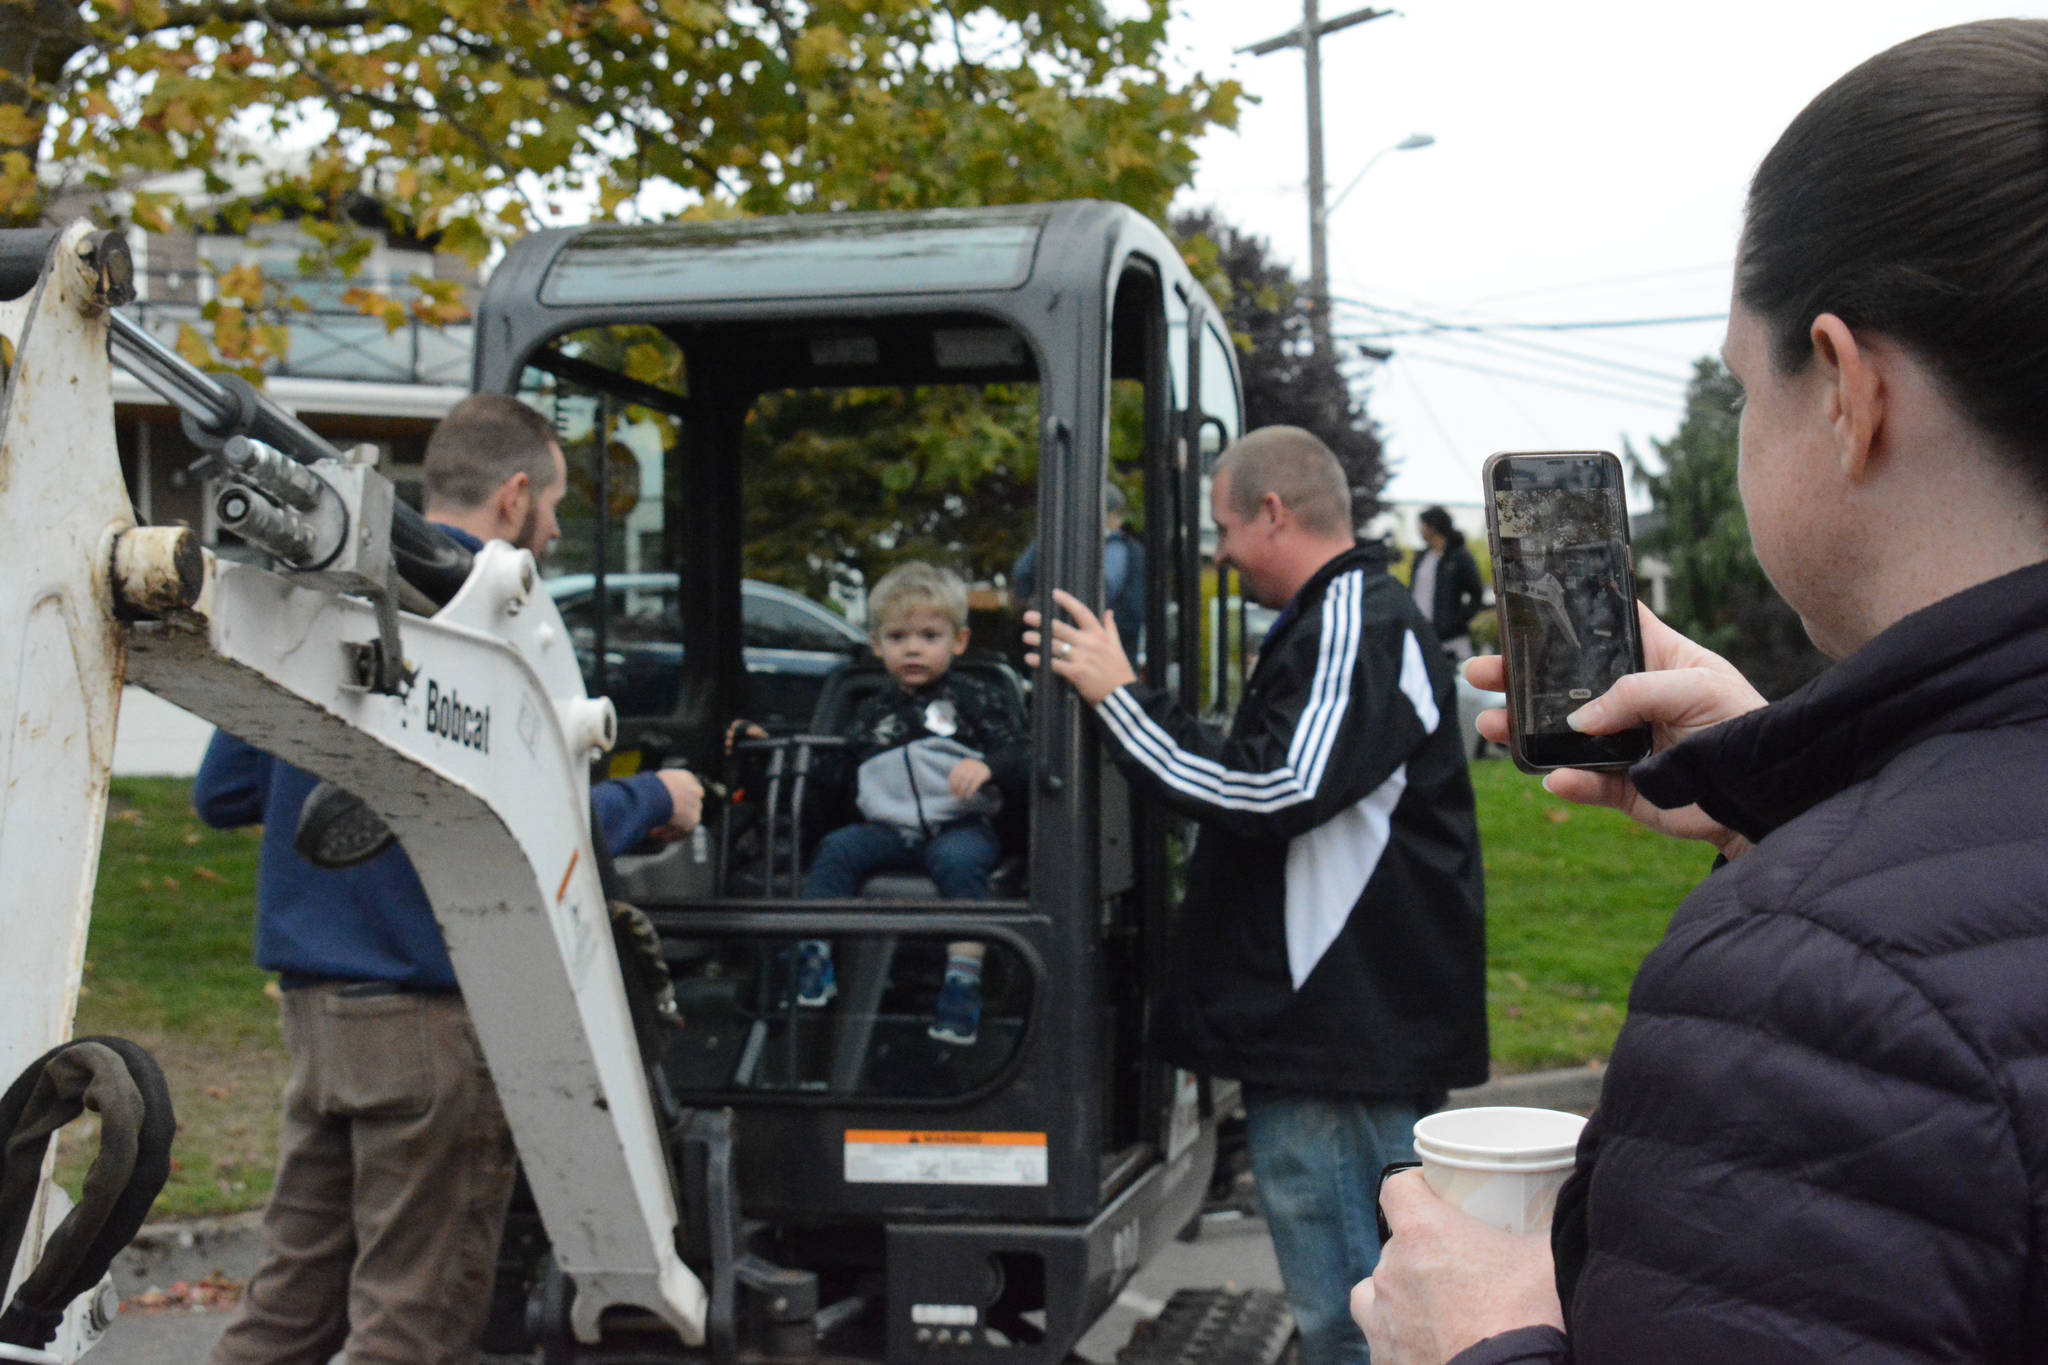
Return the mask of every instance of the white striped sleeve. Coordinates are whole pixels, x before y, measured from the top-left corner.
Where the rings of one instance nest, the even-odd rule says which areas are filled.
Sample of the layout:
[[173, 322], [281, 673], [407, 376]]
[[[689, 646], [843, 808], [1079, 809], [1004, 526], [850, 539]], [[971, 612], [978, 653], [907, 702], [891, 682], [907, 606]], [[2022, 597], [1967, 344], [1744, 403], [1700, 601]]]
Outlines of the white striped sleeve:
[[1235, 769], [1181, 747], [1123, 688], [1109, 695], [1097, 712], [1119, 745], [1169, 789], [1217, 809], [1265, 814], [1279, 811], [1313, 799], [1320, 786], [1350, 708], [1362, 633], [1358, 603], [1364, 589], [1363, 573], [1355, 570], [1338, 576], [1328, 586], [1321, 615], [1323, 628], [1306, 705], [1292, 733], [1284, 761], [1264, 772]]

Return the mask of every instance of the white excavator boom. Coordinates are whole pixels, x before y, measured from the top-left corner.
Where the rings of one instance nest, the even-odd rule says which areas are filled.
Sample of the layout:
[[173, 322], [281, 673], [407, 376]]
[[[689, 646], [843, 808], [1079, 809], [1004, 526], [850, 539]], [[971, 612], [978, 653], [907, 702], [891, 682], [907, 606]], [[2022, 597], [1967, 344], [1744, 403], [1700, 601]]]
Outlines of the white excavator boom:
[[[637, 1046], [591, 843], [587, 776], [591, 757], [611, 744], [615, 722], [608, 701], [587, 698], [566, 630], [526, 551], [488, 544], [458, 594], [428, 617], [399, 611], [390, 555], [392, 488], [369, 465], [340, 458], [305, 466], [326, 486], [301, 527], [322, 563], [301, 573], [215, 559], [180, 528], [136, 528], [115, 450], [105, 282], [93, 264], [96, 235], [81, 224], [58, 237], [35, 290], [0, 307], [7, 384], [0, 414], [0, 763], [0, 1085], [70, 1033], [84, 955], [121, 686], [133, 682], [359, 797], [397, 834], [431, 898], [558, 1263], [576, 1286], [570, 1322], [580, 1340], [595, 1341], [604, 1309], [634, 1305], [663, 1317], [688, 1345], [703, 1341], [706, 1291], [676, 1253], [677, 1208], [658, 1117]], [[68, 1359], [83, 1349], [83, 1328], [52, 1346], [50, 1359]], [[42, 1241], [32, 1234], [8, 1283], [10, 1295]], [[264, 501], [264, 515], [290, 522], [291, 500]]]

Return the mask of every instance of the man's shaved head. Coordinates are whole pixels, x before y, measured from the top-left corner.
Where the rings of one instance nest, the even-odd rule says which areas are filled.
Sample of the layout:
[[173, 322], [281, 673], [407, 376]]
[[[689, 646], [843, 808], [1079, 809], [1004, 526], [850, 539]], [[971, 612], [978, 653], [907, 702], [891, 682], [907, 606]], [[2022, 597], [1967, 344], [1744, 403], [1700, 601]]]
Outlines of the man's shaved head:
[[1334, 453], [1314, 434], [1298, 427], [1279, 425], [1255, 429], [1230, 446], [1219, 459], [1213, 473], [1218, 477], [1228, 474], [1230, 507], [1241, 517], [1251, 517], [1268, 493], [1275, 494], [1305, 531], [1320, 537], [1350, 537], [1353, 533], [1351, 494], [1348, 481]]

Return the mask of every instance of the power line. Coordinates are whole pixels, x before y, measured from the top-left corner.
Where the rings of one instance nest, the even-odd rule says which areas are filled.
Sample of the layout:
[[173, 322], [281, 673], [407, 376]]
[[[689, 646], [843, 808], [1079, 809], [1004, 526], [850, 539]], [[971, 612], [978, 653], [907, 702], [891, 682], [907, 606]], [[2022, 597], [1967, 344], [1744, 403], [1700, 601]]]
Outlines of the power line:
[[1659, 406], [1683, 404], [1685, 391], [1679, 386], [1657, 388], [1629, 378], [1566, 368], [1556, 362], [1517, 353], [1484, 349], [1444, 351], [1410, 346], [1398, 354], [1417, 355], [1430, 360], [1450, 360], [1472, 365], [1506, 365], [1529, 382], [1554, 383], [1564, 387], [1576, 385], [1589, 386], [1603, 396], [1612, 397], [1626, 396], [1632, 400]]
[[1728, 319], [1728, 312], [1629, 319], [1597, 320], [1546, 323], [1508, 322], [1485, 324], [1459, 324], [1441, 323], [1408, 329], [1388, 330], [1371, 334], [1370, 339], [1386, 339], [1449, 332], [1568, 332], [1630, 329], [1723, 322]]
[[[1448, 325], [1441, 328], [1422, 328], [1398, 334], [1419, 337], [1431, 337], [1451, 342], [1487, 344], [1514, 348], [1517, 359], [1528, 359], [1519, 352], [1532, 352], [1545, 357], [1555, 357], [1575, 366], [1613, 371], [1617, 374], [1684, 389], [1690, 382], [1690, 376], [1682, 376], [1601, 356], [1510, 336], [1496, 336], [1481, 328], [1468, 328]], [[1372, 312], [1411, 317], [1421, 316], [1379, 305], [1359, 303], [1354, 305]], [[1343, 338], [1354, 342], [1375, 339], [1386, 333], [1346, 333]]]
[[1668, 268], [1625, 275], [1603, 277], [1572, 283], [1515, 290], [1481, 297], [1471, 301], [1475, 306], [1540, 296], [1593, 291], [1656, 280], [1714, 272], [1732, 272], [1733, 260], [1723, 260], [1715, 262]]
[[[1378, 285], [1367, 285], [1348, 279], [1339, 285], [1361, 299], [1367, 297], [1384, 302], [1359, 305], [1376, 312], [1388, 312], [1414, 322], [1431, 325], [1441, 322], [1484, 325], [1489, 319], [1477, 316], [1465, 305], [1445, 305], [1407, 296]], [[1627, 364], [1633, 361], [1666, 365], [1673, 363], [1669, 348], [1644, 344], [1639, 339], [1649, 334], [1631, 330], [1583, 333], [1574, 338], [1572, 351], [1560, 353], [1580, 356], [1595, 363]], [[1504, 343], [1535, 348], [1538, 343], [1503, 336]], [[1375, 319], [1375, 327], [1388, 326], [1384, 319]]]
[[1458, 446], [1428, 400], [1423, 388], [1405, 367], [1398, 371], [1417, 401], [1430, 425], [1434, 427], [1445, 448], [1456, 454]]
[[1466, 370], [1499, 378], [1580, 393], [1589, 396], [1670, 412], [1683, 409], [1683, 397], [1660, 399], [1645, 394], [1635, 394], [1574, 384], [1560, 379], [1507, 370], [1409, 349], [1400, 353], [1404, 359]]
[[[1484, 353], [1522, 361], [1570, 368], [1584, 377], [1628, 383], [1632, 386], [1667, 386], [1681, 392], [1691, 383], [1690, 378], [1564, 348], [1547, 346], [1513, 337], [1497, 337], [1485, 334], [1424, 334], [1416, 339], [1479, 349]], [[1346, 341], [1361, 340], [1364, 334], [1340, 333]]]
[[1730, 315], [1725, 311], [1710, 313], [1641, 318], [1586, 320], [1562, 322], [1522, 322], [1456, 323], [1424, 317], [1397, 309], [1388, 309], [1353, 299], [1332, 299], [1339, 302], [1413, 318], [1421, 325], [1412, 328], [1384, 330], [1359, 339], [1386, 339], [1446, 332], [1486, 333], [1495, 332], [1553, 332], [1615, 330], [1720, 322], [1725, 322]]
[[1653, 381], [1600, 369], [1494, 344], [1494, 339], [1481, 337], [1435, 338], [1408, 344], [1395, 354], [1418, 354], [1432, 357], [1441, 356], [1515, 366], [1517, 373], [1543, 376], [1565, 382], [1594, 385], [1609, 394], [1624, 393], [1659, 404], [1682, 402], [1686, 386], [1674, 380]]
[[[1429, 313], [1347, 297], [1337, 301], [1345, 306], [1417, 324], [1411, 328], [1382, 326], [1373, 331], [1360, 334], [1360, 339], [1374, 339], [1380, 336], [1420, 336], [1445, 333], [1490, 334], [1507, 331], [1536, 329], [1553, 330], [1571, 330], [1578, 324], [1534, 324], [1452, 321]], [[1725, 319], [1727, 315], [1723, 313], [1691, 319], [1708, 321]], [[1514, 340], [1512, 344], [1535, 347], [1541, 343]], [[1609, 330], [1623, 330], [1619, 321], [1609, 326]], [[1689, 319], [1672, 318], [1663, 321], [1677, 322]], [[1597, 329], [1601, 324], [1589, 324]]]

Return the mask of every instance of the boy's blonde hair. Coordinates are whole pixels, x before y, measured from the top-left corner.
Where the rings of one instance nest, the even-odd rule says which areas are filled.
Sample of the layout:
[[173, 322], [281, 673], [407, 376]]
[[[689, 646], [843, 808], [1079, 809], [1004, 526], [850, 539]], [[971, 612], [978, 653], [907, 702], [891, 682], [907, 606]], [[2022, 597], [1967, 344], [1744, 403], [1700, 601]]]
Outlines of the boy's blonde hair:
[[909, 561], [888, 572], [875, 585], [868, 596], [870, 635], [878, 635], [891, 618], [922, 608], [934, 609], [945, 615], [956, 633], [967, 626], [967, 588], [961, 577], [951, 571], [920, 561]]

